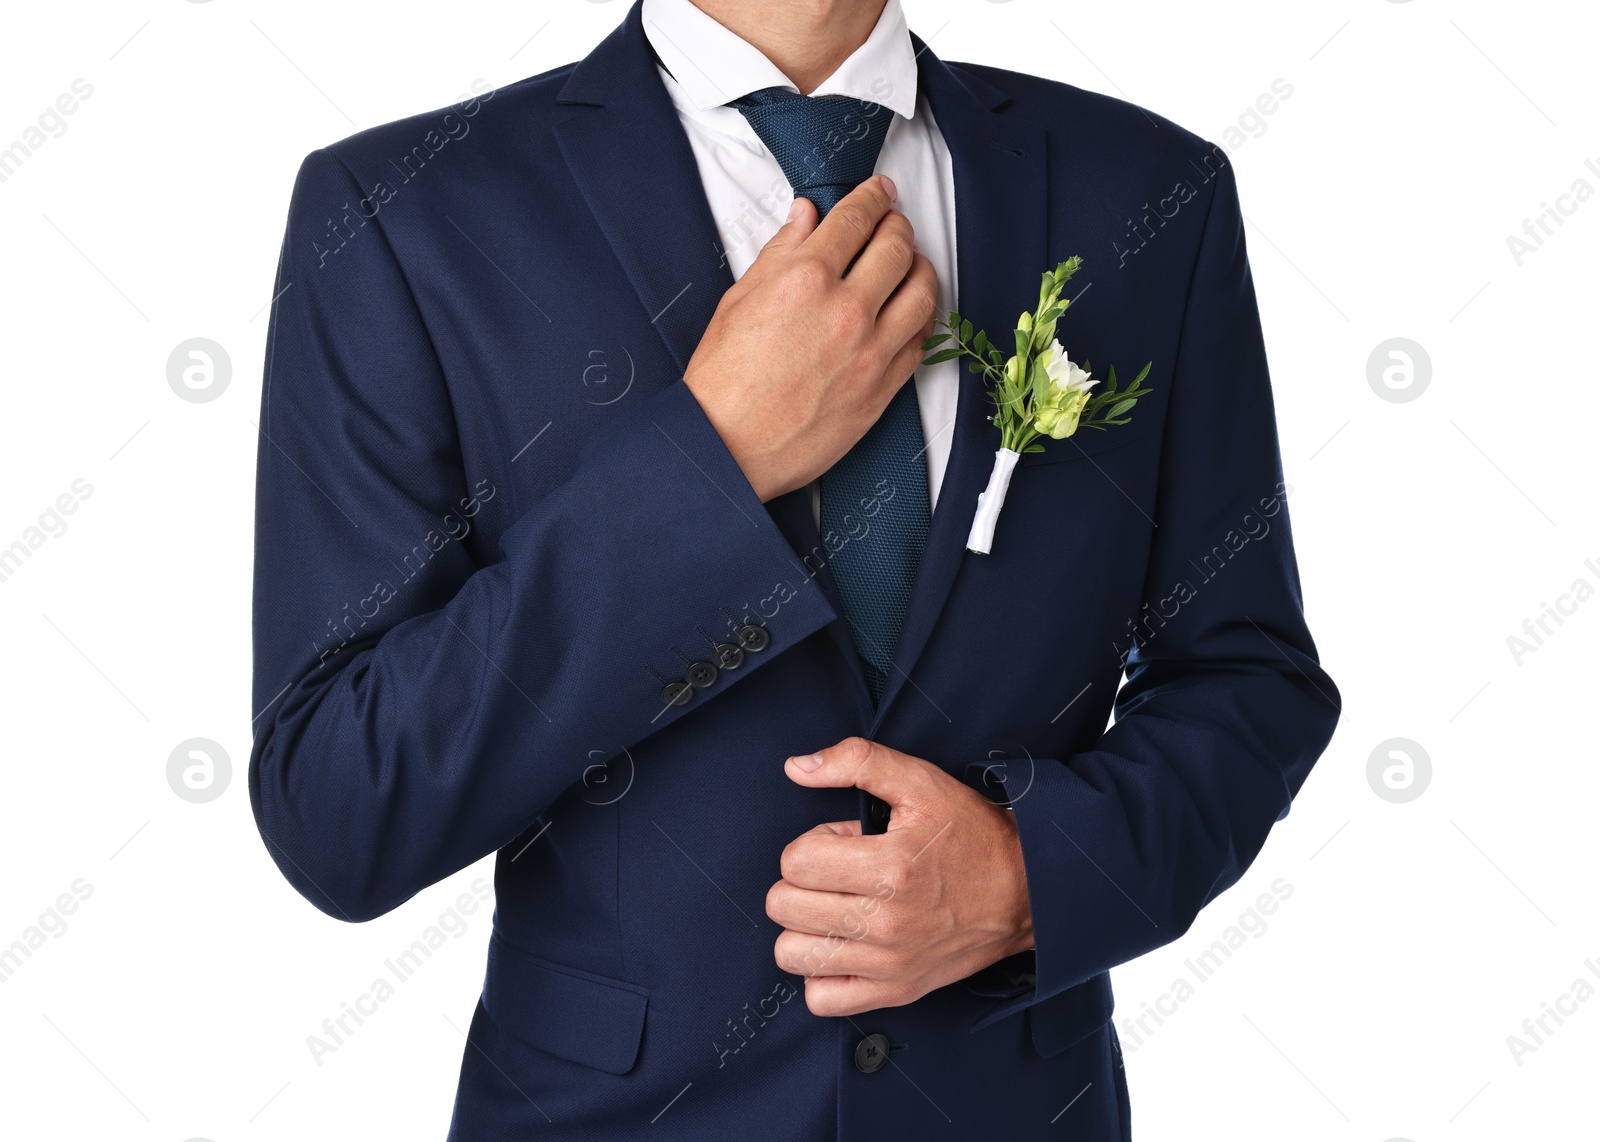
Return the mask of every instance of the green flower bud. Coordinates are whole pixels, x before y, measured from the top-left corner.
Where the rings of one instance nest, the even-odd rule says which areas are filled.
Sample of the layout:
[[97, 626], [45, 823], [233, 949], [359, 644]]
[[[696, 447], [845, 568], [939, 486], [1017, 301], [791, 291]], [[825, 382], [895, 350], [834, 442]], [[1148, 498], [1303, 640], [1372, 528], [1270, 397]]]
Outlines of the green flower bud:
[[[1046, 403], [1034, 412], [1035, 426], [1041, 434], [1059, 440], [1070, 436], [1076, 431], [1083, 411], [1088, 401], [1088, 393], [1083, 390], [1068, 390], [1061, 394], [1061, 404]], [[1055, 398], [1060, 391], [1052, 388], [1051, 399]]]
[[1035, 428], [1054, 439], [1062, 439], [1075, 433], [1089, 397], [1089, 391], [1097, 382], [1085, 371], [1069, 360], [1058, 341], [1053, 340], [1041, 359], [1050, 383], [1034, 406]]

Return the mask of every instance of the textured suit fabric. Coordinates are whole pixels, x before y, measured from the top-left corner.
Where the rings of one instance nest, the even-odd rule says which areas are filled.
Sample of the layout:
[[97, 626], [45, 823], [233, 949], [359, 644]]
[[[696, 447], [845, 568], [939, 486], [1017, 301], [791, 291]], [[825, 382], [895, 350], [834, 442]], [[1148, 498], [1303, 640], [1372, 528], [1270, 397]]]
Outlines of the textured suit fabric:
[[[929, 523], [928, 471], [915, 383], [908, 381], [897, 391], [878, 420], [822, 478], [820, 529], [840, 539], [830, 561], [838, 598], [875, 703], [880, 699], [893, 666], [892, 653], [906, 612]], [[758, 90], [732, 102], [775, 158], [797, 196], [811, 199], [821, 218], [872, 174], [893, 113], [871, 101], [832, 97], [812, 98], [779, 88]]]
[[[979, 393], [963, 388], [946, 475], [884, 697], [875, 709], [841, 621], [826, 556], [803, 502], [760, 503], [680, 376], [727, 283], [692, 157], [646, 49], [637, 9], [585, 60], [453, 107], [363, 132], [308, 155], [293, 188], [268, 337], [257, 478], [251, 802], [268, 851], [292, 887], [334, 918], [365, 921], [492, 853], [497, 901], [483, 992], [464, 1048], [452, 1138], [644, 1139], [1127, 1138], [1126, 1090], [1112, 1024], [1108, 969], [1176, 938], [1253, 860], [1333, 731], [1338, 701], [1302, 617], [1266, 367], [1234, 176], [1222, 153], [1175, 124], [1123, 103], [1035, 77], [942, 61], [920, 41], [919, 76], [952, 154], [959, 211], [962, 310], [990, 332], [1009, 327], [1048, 264], [1079, 252], [1095, 289], [1063, 319], [1063, 340], [1098, 367], [1156, 361], [1132, 425], [1023, 458], [989, 557], [965, 553], [966, 528], [998, 442]], [[776, 969], [763, 903], [789, 839], [860, 810], [855, 790], [802, 790], [783, 776], [784, 757], [865, 735], [1010, 797], [1020, 832], [1038, 945], [1025, 974], [983, 973], [904, 1006], [837, 1020], [808, 1013], [798, 979]], [[661, 690], [740, 627], [755, 624], [770, 642], [674, 707]], [[889, 1037], [892, 1066], [864, 1075], [850, 1061], [865, 1032]], [[1025, 618], [996, 614], [1019, 583], [1034, 587]], [[1127, 219], [1152, 204], [1143, 247], [1129, 248]]]

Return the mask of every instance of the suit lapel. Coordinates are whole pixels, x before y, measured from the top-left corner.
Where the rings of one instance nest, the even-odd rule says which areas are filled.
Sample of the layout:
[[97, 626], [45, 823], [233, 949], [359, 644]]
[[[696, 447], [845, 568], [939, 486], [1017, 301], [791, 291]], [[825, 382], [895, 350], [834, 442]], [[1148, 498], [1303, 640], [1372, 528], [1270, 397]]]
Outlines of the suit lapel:
[[[640, 4], [635, 4], [621, 25], [575, 66], [557, 98], [565, 110], [554, 126], [558, 145], [589, 208], [681, 374], [701, 339], [719, 301], [734, 280], [723, 253], [691, 147], [659, 76], [642, 24]], [[772, 499], [767, 509], [821, 588], [832, 598], [834, 588], [805, 488]], [[870, 706], [866, 685], [844, 622], [836, 619], [828, 628], [856, 679], [864, 715]]]
[[[685, 369], [723, 293], [733, 284], [691, 148], [654, 66], [637, 2], [621, 25], [573, 68], [557, 99], [564, 109], [554, 126], [558, 146], [589, 208], [680, 373]], [[1008, 97], [970, 72], [951, 69], [915, 35], [920, 84], [951, 156], [957, 215], [958, 309], [1004, 348], [1017, 315], [1035, 296], [1046, 257], [1045, 136], [1041, 125], [995, 114]], [[986, 483], [999, 435], [990, 424], [981, 382], [963, 372], [949, 460], [894, 659], [895, 665], [871, 728], [876, 730], [925, 648], [959, 571], [977, 495]], [[816, 558], [820, 541], [804, 488], [773, 500], [768, 509], [826, 592], [833, 594], [826, 561]], [[829, 628], [867, 699], [852, 643], [841, 619]]]
[[[967, 70], [958, 71], [938, 59], [916, 35], [911, 36], [919, 58], [919, 82], [951, 156], [957, 219], [957, 309], [973, 326], [987, 330], [997, 347], [1007, 352], [1018, 314], [1033, 305], [1047, 258], [1047, 183], [1043, 126], [995, 114], [1008, 97]], [[877, 730], [890, 706], [903, 689], [931, 635], [965, 557], [965, 546], [978, 495], [986, 484], [1000, 436], [988, 419], [990, 411], [983, 382], [962, 369], [950, 456], [894, 657], [894, 666], [869, 735]]]
[[554, 124], [558, 145], [585, 200], [681, 374], [693, 353], [723, 293], [733, 284], [690, 145], [655, 67], [642, 26], [639, 3], [634, 5], [621, 25], [575, 66], [557, 98], [566, 111]]

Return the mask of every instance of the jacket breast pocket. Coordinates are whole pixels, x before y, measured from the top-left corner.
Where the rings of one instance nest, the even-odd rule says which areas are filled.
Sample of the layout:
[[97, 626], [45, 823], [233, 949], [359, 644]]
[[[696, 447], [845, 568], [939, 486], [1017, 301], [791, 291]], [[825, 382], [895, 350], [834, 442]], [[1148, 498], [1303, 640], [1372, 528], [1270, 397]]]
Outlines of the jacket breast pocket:
[[483, 995], [484, 1009], [503, 1033], [548, 1054], [614, 1075], [628, 1073], [638, 1059], [648, 1003], [647, 989], [549, 961], [515, 947], [496, 934], [491, 939]]
[[1086, 460], [1133, 445], [1148, 437], [1151, 430], [1134, 424], [1114, 426], [1106, 430], [1084, 429], [1062, 440], [1040, 438], [1045, 447], [1043, 452], [1032, 453], [1024, 452], [1018, 467], [1030, 467]]

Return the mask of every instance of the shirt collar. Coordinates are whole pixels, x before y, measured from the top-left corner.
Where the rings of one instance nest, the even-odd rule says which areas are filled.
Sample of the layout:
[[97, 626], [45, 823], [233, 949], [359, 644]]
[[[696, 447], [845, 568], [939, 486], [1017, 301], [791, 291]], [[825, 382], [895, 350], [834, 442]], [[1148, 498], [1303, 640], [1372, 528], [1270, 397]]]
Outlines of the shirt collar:
[[[707, 15], [688, 0], [642, 0], [642, 20], [646, 36], [677, 85], [679, 94], [698, 110], [707, 111], [762, 88], [778, 87], [797, 92], [796, 86], [758, 49]], [[882, 104], [906, 119], [913, 117], [917, 87], [916, 60], [899, 0], [888, 0], [869, 37], [811, 95], [845, 95]]]

